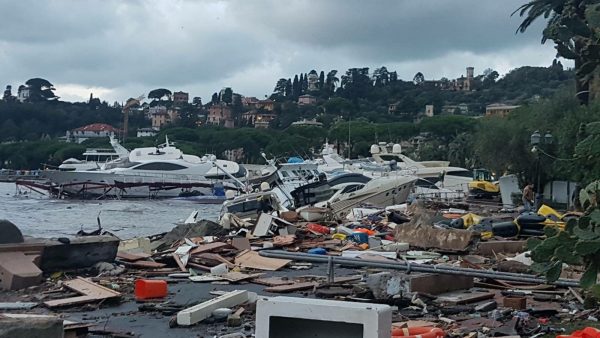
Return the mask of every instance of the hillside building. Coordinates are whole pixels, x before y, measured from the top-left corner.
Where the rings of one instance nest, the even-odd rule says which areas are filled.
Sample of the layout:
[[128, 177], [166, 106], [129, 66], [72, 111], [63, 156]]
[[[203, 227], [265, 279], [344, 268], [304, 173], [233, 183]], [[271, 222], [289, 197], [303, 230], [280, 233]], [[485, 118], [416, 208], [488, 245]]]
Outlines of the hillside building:
[[66, 141], [68, 142], [81, 143], [86, 140], [92, 138], [101, 138], [114, 137], [118, 134], [119, 130], [115, 128], [110, 125], [101, 123], [95, 123], [74, 129], [66, 132]]

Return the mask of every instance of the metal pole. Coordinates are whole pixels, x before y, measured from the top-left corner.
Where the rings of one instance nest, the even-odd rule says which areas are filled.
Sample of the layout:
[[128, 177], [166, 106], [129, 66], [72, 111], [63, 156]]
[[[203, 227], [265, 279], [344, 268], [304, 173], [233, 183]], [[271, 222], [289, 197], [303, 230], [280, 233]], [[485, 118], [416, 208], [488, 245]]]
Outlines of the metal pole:
[[550, 283], [544, 278], [526, 274], [511, 273], [481, 270], [475, 269], [431, 265], [403, 262], [389, 262], [373, 261], [354, 258], [347, 258], [301, 253], [291, 253], [279, 250], [262, 250], [259, 255], [267, 257], [288, 259], [320, 263], [327, 263], [331, 260], [333, 263], [352, 266], [363, 267], [374, 267], [398, 270], [406, 270], [420, 272], [436, 273], [454, 275], [460, 275], [481, 278], [487, 278], [518, 282], [524, 282], [536, 284], [551, 284], [568, 287], [579, 287], [579, 281], [566, 279], [560, 279], [554, 282]]

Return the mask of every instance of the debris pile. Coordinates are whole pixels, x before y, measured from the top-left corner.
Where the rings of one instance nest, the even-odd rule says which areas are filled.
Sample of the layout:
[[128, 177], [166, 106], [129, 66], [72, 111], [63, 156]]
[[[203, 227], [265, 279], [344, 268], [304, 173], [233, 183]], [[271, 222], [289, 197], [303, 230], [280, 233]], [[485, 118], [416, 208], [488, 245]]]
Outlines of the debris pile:
[[[12, 240], [0, 245], [0, 267], [2, 292], [0, 298], [0, 333], [18, 318], [25, 318], [41, 330], [56, 330], [56, 324], [79, 337], [89, 334], [126, 337], [155, 332], [171, 336], [190, 336], [177, 327], [197, 327], [203, 336], [238, 337], [261, 336], [267, 326], [276, 331], [284, 327], [297, 328], [303, 337], [329, 328], [320, 322], [331, 320], [331, 328], [344, 333], [356, 324], [377, 329], [381, 336], [466, 337], [534, 336], [570, 334], [576, 323], [597, 322], [600, 310], [586, 299], [577, 285], [582, 272], [578, 266], [569, 267], [555, 283], [549, 283], [533, 272], [532, 261], [526, 250], [526, 237], [543, 236], [545, 227], [563, 228], [568, 217], [544, 206], [537, 214], [514, 215], [494, 212], [417, 205], [381, 208], [356, 208], [345, 220], [315, 219], [315, 212], [259, 213], [254, 219], [228, 214], [218, 223], [205, 220], [178, 225], [166, 234], [121, 241], [112, 236], [103, 235], [41, 241], [25, 238], [6, 222], [0, 225], [10, 230]], [[269, 306], [288, 309], [273, 315]], [[128, 320], [141, 320], [135, 325], [128, 324]], [[279, 297], [282, 293], [295, 297]]]

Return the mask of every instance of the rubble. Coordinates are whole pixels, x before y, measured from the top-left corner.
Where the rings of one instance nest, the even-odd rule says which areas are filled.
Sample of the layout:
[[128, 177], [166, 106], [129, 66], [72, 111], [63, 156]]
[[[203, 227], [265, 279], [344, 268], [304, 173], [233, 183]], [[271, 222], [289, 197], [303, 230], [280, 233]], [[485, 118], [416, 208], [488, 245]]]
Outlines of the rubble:
[[[226, 226], [210, 221], [181, 224], [164, 234], [121, 241], [111, 236], [105, 238], [69, 239], [69, 243], [86, 243], [99, 250], [102, 260], [59, 255], [44, 264], [45, 247], [60, 247], [47, 241], [33, 243], [25, 237], [23, 242], [0, 244], [0, 268], [2, 285], [6, 290], [0, 298], [0, 309], [25, 315], [60, 315], [76, 319], [71, 325], [87, 332], [117, 336], [134, 336], [140, 325], [125, 326], [126, 318], [161, 323], [162, 335], [179, 334], [172, 326], [195, 327], [205, 331], [205, 336], [228, 337], [267, 336], [266, 332], [286, 329], [286, 337], [322, 334], [326, 328], [342, 335], [360, 325], [372, 331], [363, 337], [422, 335], [453, 337], [532, 336], [536, 334], [560, 332], [567, 322], [599, 317], [600, 309], [584, 309], [585, 296], [578, 286], [579, 267], [568, 267], [568, 275], [551, 284], [533, 273], [522, 230], [511, 237], [500, 236], [489, 230], [495, 224], [505, 224], [509, 218], [518, 219], [518, 215], [499, 214], [486, 209], [458, 210], [436, 204], [352, 212], [352, 220], [311, 222], [302, 219], [302, 213], [260, 214], [250, 219], [230, 214]], [[90, 311], [116, 312], [124, 318], [120, 325], [113, 326]], [[537, 225], [560, 227], [564, 225], [529, 216]]]

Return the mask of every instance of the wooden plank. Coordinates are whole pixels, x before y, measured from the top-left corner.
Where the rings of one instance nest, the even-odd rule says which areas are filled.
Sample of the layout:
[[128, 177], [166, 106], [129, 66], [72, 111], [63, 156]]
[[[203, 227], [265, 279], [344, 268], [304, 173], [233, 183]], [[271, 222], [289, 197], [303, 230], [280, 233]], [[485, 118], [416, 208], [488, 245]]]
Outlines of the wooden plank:
[[354, 276], [350, 276], [334, 277], [333, 283], [345, 283], [353, 281], [357, 281], [362, 279], [362, 276], [358, 275]]
[[150, 255], [143, 253], [131, 253], [122, 251], [118, 251], [120, 252], [117, 252], [117, 257], [121, 259], [126, 261], [133, 262], [140, 260], [146, 259], [150, 257]]
[[207, 282], [220, 281], [224, 280], [221, 276], [211, 275], [201, 275], [197, 276], [192, 276], [188, 277], [191, 281], [196, 282]]
[[172, 256], [179, 268], [182, 272], [186, 272], [187, 271], [186, 267], [183, 263], [181, 259], [178, 255], [177, 253], [171, 253]]
[[194, 257], [195, 259], [199, 259], [205, 261], [216, 263], [215, 265], [217, 265], [223, 263], [227, 264], [229, 268], [233, 268], [235, 265], [225, 258], [218, 254], [208, 253], [201, 253], [203, 254], [195, 255]]
[[84, 278], [78, 277], [75, 279], [63, 282], [64, 286], [83, 295], [81, 296], [72, 297], [44, 302], [45, 305], [50, 308], [62, 306], [74, 305], [96, 301], [112, 298], [116, 298], [122, 295], [118, 292], [97, 284]]
[[245, 250], [249, 250], [251, 249], [250, 240], [244, 237], [236, 237], [232, 239], [232, 241], [231, 245], [235, 248], [241, 251]]
[[261, 213], [256, 223], [254, 230], [253, 229], [252, 235], [256, 237], [261, 237], [266, 236], [269, 234], [269, 230], [273, 220], [273, 217], [270, 215], [265, 213]]
[[72, 290], [81, 293], [85, 295], [107, 298], [115, 297], [119, 297], [122, 295], [120, 293], [114, 290], [105, 287], [95, 283], [87, 279], [81, 277], [77, 277], [76, 279], [65, 281], [63, 285]]
[[313, 282], [304, 282], [302, 283], [296, 283], [289, 285], [284, 285], [269, 287], [265, 288], [264, 291], [274, 293], [285, 293], [306, 290], [311, 289], [320, 284]]
[[257, 252], [248, 250], [244, 251], [235, 258], [235, 264], [245, 268], [273, 271], [279, 270], [289, 264], [291, 260], [280, 259], [264, 257], [260, 256]]
[[130, 267], [139, 268], [163, 268], [167, 265], [165, 264], [151, 261], [147, 261], [139, 260], [141, 261], [129, 262], [120, 261], [125, 265]]
[[459, 305], [472, 303], [477, 302], [483, 300], [494, 298], [495, 294], [488, 292], [452, 292], [439, 295], [435, 301], [437, 303], [447, 303], [455, 305]]
[[283, 235], [281, 236], [275, 236], [273, 239], [273, 245], [276, 246], [285, 246], [294, 244], [296, 237], [295, 235]]
[[273, 286], [288, 285], [296, 283], [292, 280], [288, 279], [284, 277], [271, 277], [267, 278], [256, 278], [252, 280], [253, 283], [268, 286]]
[[221, 242], [214, 242], [212, 243], [200, 245], [197, 247], [192, 249], [189, 253], [192, 255], [208, 252], [219, 250], [224, 248], [229, 247], [229, 244]]
[[75, 305], [82, 304], [95, 301], [98, 300], [94, 297], [90, 296], [84, 296], [86, 295], [82, 296], [72, 297], [62, 299], [54, 300], [52, 300], [44, 302], [44, 305], [50, 308]]
[[222, 277], [222, 278], [231, 282], [238, 282], [262, 276], [264, 273], [249, 274], [245, 274], [240, 272], [231, 271], [229, 272], [219, 276]]

